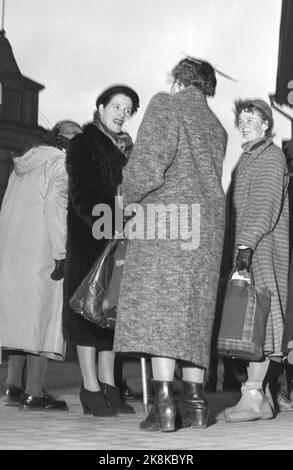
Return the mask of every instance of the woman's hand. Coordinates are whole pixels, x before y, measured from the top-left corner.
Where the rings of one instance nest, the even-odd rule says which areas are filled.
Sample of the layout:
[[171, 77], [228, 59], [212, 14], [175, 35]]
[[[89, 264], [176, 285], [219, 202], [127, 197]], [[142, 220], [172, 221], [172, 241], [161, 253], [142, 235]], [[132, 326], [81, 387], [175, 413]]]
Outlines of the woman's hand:
[[251, 248], [245, 248], [241, 249], [238, 249], [238, 252], [236, 260], [236, 264], [238, 271], [242, 271], [245, 270], [248, 272], [250, 272], [251, 265], [252, 261], [253, 251]]

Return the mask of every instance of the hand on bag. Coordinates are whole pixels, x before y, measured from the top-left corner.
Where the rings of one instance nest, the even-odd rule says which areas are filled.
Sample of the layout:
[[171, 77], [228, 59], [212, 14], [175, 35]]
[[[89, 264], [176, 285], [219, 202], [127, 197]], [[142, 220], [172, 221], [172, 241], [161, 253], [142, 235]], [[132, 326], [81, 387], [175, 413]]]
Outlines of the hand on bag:
[[237, 270], [240, 271], [247, 270], [245, 271], [250, 272], [252, 260], [253, 252], [254, 251], [250, 248], [245, 248], [241, 249], [238, 249], [238, 253], [237, 255], [236, 262]]
[[55, 267], [50, 276], [54, 281], [58, 281], [62, 279], [64, 276], [64, 271], [65, 259], [60, 259], [62, 260], [54, 260], [55, 262]]

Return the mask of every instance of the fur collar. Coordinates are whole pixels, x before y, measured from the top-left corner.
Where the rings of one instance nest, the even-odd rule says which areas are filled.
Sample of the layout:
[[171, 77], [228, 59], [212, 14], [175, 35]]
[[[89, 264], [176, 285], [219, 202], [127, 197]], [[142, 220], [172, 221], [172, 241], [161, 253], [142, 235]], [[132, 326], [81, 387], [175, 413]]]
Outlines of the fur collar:
[[67, 165], [72, 166], [82, 166], [87, 165], [96, 161], [100, 163], [103, 161], [107, 161], [112, 166], [124, 166], [127, 161], [123, 154], [115, 145], [109, 137], [108, 137], [95, 126], [92, 123], [84, 125], [82, 133], [75, 136], [70, 143], [66, 160]]

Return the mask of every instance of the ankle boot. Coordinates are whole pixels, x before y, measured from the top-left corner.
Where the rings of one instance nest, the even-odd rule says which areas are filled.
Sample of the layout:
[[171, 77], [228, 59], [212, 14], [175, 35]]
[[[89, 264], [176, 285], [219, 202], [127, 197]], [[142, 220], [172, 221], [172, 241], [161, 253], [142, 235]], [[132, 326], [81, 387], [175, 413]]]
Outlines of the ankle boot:
[[241, 422], [259, 420], [265, 420], [273, 418], [275, 417], [274, 409], [272, 404], [262, 389], [249, 389], [243, 386], [242, 392], [242, 396], [239, 402], [233, 407], [226, 409], [224, 414], [226, 422]]
[[116, 412], [108, 404], [105, 399], [104, 394], [102, 390], [94, 392], [88, 390], [82, 385], [80, 392], [80, 399], [84, 414], [85, 415], [90, 415], [104, 417], [113, 417], [117, 416]]
[[117, 413], [130, 414], [134, 414], [135, 412], [132, 406], [129, 405], [123, 402], [120, 396], [120, 394], [118, 388], [105, 383], [100, 382], [101, 390], [103, 391], [107, 404]]
[[140, 429], [146, 431], [160, 431], [164, 432], [175, 431], [176, 407], [173, 399], [172, 386], [172, 382], [162, 381], [153, 381], [154, 387], [154, 403], [152, 407], [150, 412], [145, 420], [141, 422]]
[[203, 384], [199, 383], [182, 381], [183, 391], [179, 403], [179, 411], [181, 422], [181, 427], [186, 427], [190, 426], [194, 428], [203, 428], [207, 427], [209, 410], [208, 403], [204, 395], [203, 388]]
[[278, 411], [292, 412], [293, 410], [293, 404], [289, 398], [284, 394], [282, 390], [280, 390], [276, 397], [276, 403]]

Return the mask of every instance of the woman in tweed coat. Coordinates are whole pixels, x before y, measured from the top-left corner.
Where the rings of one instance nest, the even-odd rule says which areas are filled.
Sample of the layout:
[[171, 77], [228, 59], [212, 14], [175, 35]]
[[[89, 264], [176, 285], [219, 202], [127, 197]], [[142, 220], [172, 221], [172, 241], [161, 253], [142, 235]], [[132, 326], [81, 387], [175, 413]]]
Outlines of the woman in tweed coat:
[[[218, 119], [208, 106], [206, 95], [214, 96], [216, 81], [214, 69], [208, 63], [184, 58], [173, 70], [174, 83], [181, 88], [176, 94], [160, 93], [153, 97], [145, 113], [132, 154], [123, 172], [123, 195], [125, 205], [137, 202], [135, 218], [128, 223], [129, 244], [126, 257], [118, 307], [118, 315], [114, 341], [114, 350], [126, 353], [146, 354], [151, 356], [155, 396], [154, 405], [147, 418], [141, 423], [140, 428], [149, 431], [170, 431], [175, 429], [176, 408], [172, 396], [172, 385], [176, 359], [183, 365], [183, 394], [180, 401], [181, 426], [207, 426], [208, 405], [203, 395], [204, 370], [209, 366], [210, 347], [225, 223], [225, 199], [221, 184], [222, 167], [226, 146], [226, 132]], [[180, 232], [178, 237], [170, 232], [178, 227], [178, 211], [187, 207], [189, 211], [188, 226], [193, 228], [194, 237], [188, 238], [182, 232], [183, 218], [180, 218]], [[149, 213], [158, 203], [167, 213], [164, 225], [163, 209], [156, 226]], [[130, 232], [135, 223], [143, 230], [134, 239]], [[137, 217], [143, 213], [146, 217], [145, 223]], [[172, 203], [175, 212], [169, 211]]]
[[267, 287], [271, 293], [271, 308], [267, 322], [265, 343], [264, 350], [266, 359], [262, 362], [250, 362], [248, 369], [248, 379], [242, 388], [242, 396], [240, 401], [235, 407], [226, 409], [225, 416], [227, 422], [244, 421], [273, 418], [274, 414], [273, 405], [268, 399], [263, 391], [262, 384], [268, 368], [269, 360], [282, 356], [282, 343], [283, 327], [287, 297], [287, 285], [289, 252], [289, 221], [287, 187], [288, 183], [286, 158], [282, 151], [274, 145], [271, 136], [273, 124], [272, 111], [268, 104], [260, 99], [254, 100], [237, 101], [235, 107], [236, 125], [240, 132], [243, 142], [243, 153], [235, 170], [232, 182], [235, 219], [235, 254], [238, 271], [244, 270], [249, 271], [252, 265], [256, 285]]

